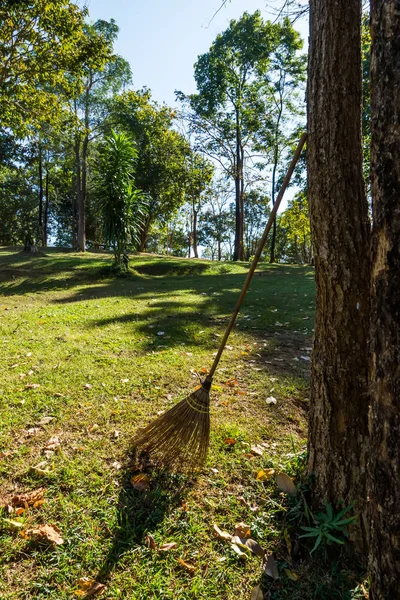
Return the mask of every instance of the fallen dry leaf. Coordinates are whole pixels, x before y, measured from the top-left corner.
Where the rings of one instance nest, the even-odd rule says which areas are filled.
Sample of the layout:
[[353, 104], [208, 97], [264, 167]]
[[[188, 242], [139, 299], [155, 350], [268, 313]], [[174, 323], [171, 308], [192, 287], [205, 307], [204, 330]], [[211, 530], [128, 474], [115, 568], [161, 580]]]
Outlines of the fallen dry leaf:
[[245, 544], [250, 550], [253, 554], [262, 558], [264, 557], [265, 553], [264, 549], [260, 546], [260, 544], [251, 538], [248, 538], [245, 543]]
[[35, 389], [40, 387], [40, 384], [34, 383], [28, 383], [30, 384], [26, 384], [24, 389]]
[[265, 481], [267, 481], [274, 475], [275, 471], [274, 469], [270, 468], [271, 469], [262, 470], [258, 471], [257, 475], [256, 476], [256, 480], [264, 482]]
[[234, 535], [239, 537], [242, 538], [249, 538], [251, 534], [250, 529], [250, 527], [246, 524], [242, 522], [239, 523], [235, 525]]
[[60, 440], [58, 436], [54, 436], [50, 438], [50, 439], [44, 447], [43, 450], [46, 451], [56, 451], [59, 449], [60, 445]]
[[94, 595], [102, 593], [105, 589], [105, 585], [95, 581], [95, 580], [87, 577], [83, 577], [78, 580], [79, 591], [78, 589], [75, 593], [75, 595], [86, 598]]
[[35, 473], [41, 475], [46, 475], [50, 473], [52, 469], [50, 467], [46, 461], [44, 461], [33, 467], [31, 467], [31, 470]]
[[177, 544], [176, 542], [172, 542], [170, 543], [166, 543], [160, 546], [159, 549], [161, 551], [168, 551], [172, 549], [177, 546]]
[[92, 388], [92, 384], [87, 383], [82, 386], [86, 389], [90, 389]]
[[272, 554], [271, 554], [269, 555], [268, 555], [266, 560], [264, 563], [263, 568], [263, 572], [267, 575], [271, 577], [276, 580], [279, 579], [279, 574], [277, 564]]
[[253, 588], [251, 596], [251, 600], [263, 600], [264, 598], [264, 596], [260, 586], [257, 586]]
[[232, 545], [231, 543], [231, 548], [242, 558], [246, 558], [247, 556], [246, 552], [243, 552], [239, 546], [237, 544], [233, 543]]
[[192, 572], [196, 571], [196, 567], [193, 565], [187, 562], [180, 558], [178, 558], [178, 562], [184, 567], [188, 570]]
[[5, 518], [1, 520], [3, 521], [2, 522], [10, 527], [11, 529], [16, 530], [22, 529], [25, 525], [21, 522]]
[[262, 456], [264, 452], [264, 448], [262, 446], [258, 445], [252, 445], [251, 448], [251, 450], [255, 455]]
[[117, 461], [114, 461], [111, 465], [112, 468], [116, 470], [120, 470], [122, 467], [121, 463]]
[[41, 431], [39, 427], [32, 427], [34, 428], [29, 428], [27, 431], [27, 436], [30, 437], [37, 435]]
[[226, 438], [224, 441], [225, 444], [228, 445], [232, 446], [236, 444], [237, 442], [237, 440], [233, 438]]
[[20, 508], [16, 508], [15, 511], [16, 516], [20, 516], [21, 515], [25, 512], [26, 508], [18, 507]]
[[45, 488], [41, 487], [26, 493], [17, 494], [12, 498], [11, 502], [13, 506], [21, 506], [25, 507], [25, 505], [32, 506], [37, 502], [42, 499], [46, 490]]
[[232, 378], [228, 380], [224, 383], [229, 387], [235, 387], [239, 385], [239, 381], [235, 378]]
[[231, 541], [233, 536], [227, 532], [226, 531], [222, 531], [215, 523], [213, 526], [213, 527], [216, 534], [219, 539], [224, 540]]
[[136, 475], [131, 478], [131, 483], [134, 488], [135, 489], [141, 491], [149, 491], [150, 489], [150, 479], [147, 474], [141, 473], [137, 475]]
[[145, 543], [147, 547], [153, 550], [157, 550], [157, 546], [155, 541], [151, 534], [147, 534], [145, 538]]
[[53, 525], [46, 525], [39, 525], [38, 527], [29, 529], [22, 531], [20, 535], [26, 539], [41, 542], [48, 542], [57, 545], [61, 545], [64, 541], [61, 535], [61, 531], [57, 526]]
[[283, 473], [279, 473], [277, 476], [277, 485], [281, 491], [285, 493], [290, 495], [296, 492], [296, 488], [294, 483], [293, 482], [293, 481], [287, 474]]

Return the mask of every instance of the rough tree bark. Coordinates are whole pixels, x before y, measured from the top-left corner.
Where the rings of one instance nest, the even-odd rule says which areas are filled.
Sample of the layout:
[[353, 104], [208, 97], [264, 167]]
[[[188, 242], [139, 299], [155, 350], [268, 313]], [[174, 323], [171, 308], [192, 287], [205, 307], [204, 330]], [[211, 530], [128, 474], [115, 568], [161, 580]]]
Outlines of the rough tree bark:
[[371, 581], [370, 597], [374, 600], [400, 600], [400, 377], [400, 0], [372, 0], [371, 5], [372, 59], [371, 78], [371, 167], [373, 214], [372, 259], [372, 296], [371, 335], [372, 345], [371, 378], [372, 400], [370, 416], [371, 450], [370, 469], [370, 505], [371, 527], [370, 561]]
[[315, 332], [312, 358], [309, 436], [309, 471], [315, 475], [315, 499], [337, 505], [341, 499], [346, 505], [355, 500], [360, 518], [358, 528], [352, 533], [360, 550], [365, 550], [366, 457], [368, 429], [368, 339], [370, 262], [368, 253], [370, 236], [368, 210], [363, 181], [361, 127], [361, 0], [310, 0], [310, 43], [308, 89], [308, 173], [312, 236], [314, 248], [317, 297]]

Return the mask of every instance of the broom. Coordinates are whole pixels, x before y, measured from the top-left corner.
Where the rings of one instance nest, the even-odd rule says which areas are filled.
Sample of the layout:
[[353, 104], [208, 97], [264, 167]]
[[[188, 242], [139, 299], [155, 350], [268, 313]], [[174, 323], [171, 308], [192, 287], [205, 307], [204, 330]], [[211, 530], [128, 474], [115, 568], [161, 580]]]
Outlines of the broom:
[[188, 472], [192, 472], [204, 464], [208, 452], [210, 429], [209, 396], [213, 377], [249, 286], [280, 204], [306, 140], [307, 134], [303, 133], [293, 157], [286, 176], [272, 210], [267, 224], [248, 273], [242, 290], [208, 375], [198, 388], [176, 405], [153, 421], [143, 430], [139, 432], [132, 441], [136, 450], [141, 450], [156, 463], [167, 468]]

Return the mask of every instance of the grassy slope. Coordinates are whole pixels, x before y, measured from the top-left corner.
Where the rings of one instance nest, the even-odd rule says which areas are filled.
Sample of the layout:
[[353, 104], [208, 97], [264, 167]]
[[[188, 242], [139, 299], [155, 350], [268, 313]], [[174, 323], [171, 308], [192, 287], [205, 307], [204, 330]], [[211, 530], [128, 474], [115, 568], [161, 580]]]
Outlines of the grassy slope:
[[[128, 482], [134, 471], [129, 459], [130, 439], [135, 430], [197, 385], [197, 370], [209, 367], [249, 266], [138, 256], [131, 262], [137, 274], [125, 279], [112, 279], [107, 273], [108, 256], [101, 254], [80, 255], [50, 251], [44, 256], [31, 257], [3, 248], [0, 253], [0, 330], [1, 336], [0, 403], [0, 495], [6, 499], [16, 493], [46, 486], [46, 503], [17, 517], [27, 528], [42, 523], [58, 524], [66, 542], [55, 549], [29, 543], [5, 524], [0, 534], [0, 554], [3, 565], [0, 581], [0, 599], [73, 598], [79, 577], [89, 576], [107, 584], [104, 598], [211, 599], [247, 598], [260, 578], [260, 561], [255, 556], [244, 561], [213, 535], [213, 523], [231, 532], [238, 521], [249, 522], [254, 537], [268, 550], [281, 549], [285, 535], [275, 518], [281, 500], [272, 482], [263, 484], [254, 479], [260, 467], [293, 470], [293, 455], [304, 449], [308, 357], [313, 324], [314, 292], [313, 273], [305, 266], [264, 266], [255, 278], [215, 380], [212, 396], [212, 440], [208, 465], [195, 483], [153, 476], [151, 492], [138, 492]], [[284, 576], [273, 589], [271, 598], [306, 599], [307, 580], [294, 582]], [[157, 544], [178, 542], [170, 552], [154, 552], [145, 546], [144, 537], [151, 532]], [[42, 450], [53, 435], [61, 439], [60, 451], [46, 457]], [[249, 457], [247, 444], [266, 443], [263, 457]], [[49, 473], [41, 476], [31, 468], [45, 460]], [[322, 585], [320, 598], [352, 598], [350, 592], [339, 590], [340, 596], [326, 596]], [[197, 567], [192, 573], [178, 562], [179, 557]], [[32, 429], [45, 416], [55, 417], [49, 424]], [[241, 385], [232, 389], [224, 383], [235, 376]], [[278, 558], [289, 567], [291, 559], [281, 550]], [[223, 442], [229, 436], [239, 441], [232, 448]], [[267, 396], [275, 396], [277, 404], [266, 404]], [[25, 388], [32, 383], [40, 387]]]

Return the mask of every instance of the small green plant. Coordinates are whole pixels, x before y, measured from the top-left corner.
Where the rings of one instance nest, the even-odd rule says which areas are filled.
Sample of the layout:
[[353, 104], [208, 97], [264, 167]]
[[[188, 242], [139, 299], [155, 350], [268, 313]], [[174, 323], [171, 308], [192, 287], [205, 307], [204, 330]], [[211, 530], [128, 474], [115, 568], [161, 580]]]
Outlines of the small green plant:
[[312, 553], [323, 543], [329, 544], [334, 543], [343, 545], [345, 541], [337, 537], [337, 533], [348, 538], [347, 527], [356, 520], [355, 516], [343, 518], [353, 507], [354, 503], [344, 509], [338, 513], [334, 514], [332, 507], [329, 503], [326, 503], [326, 512], [317, 513], [316, 515], [311, 515], [312, 519], [315, 523], [315, 527], [310, 527], [302, 526], [301, 529], [308, 532], [298, 537], [303, 538], [316, 538], [315, 544], [311, 552]]

